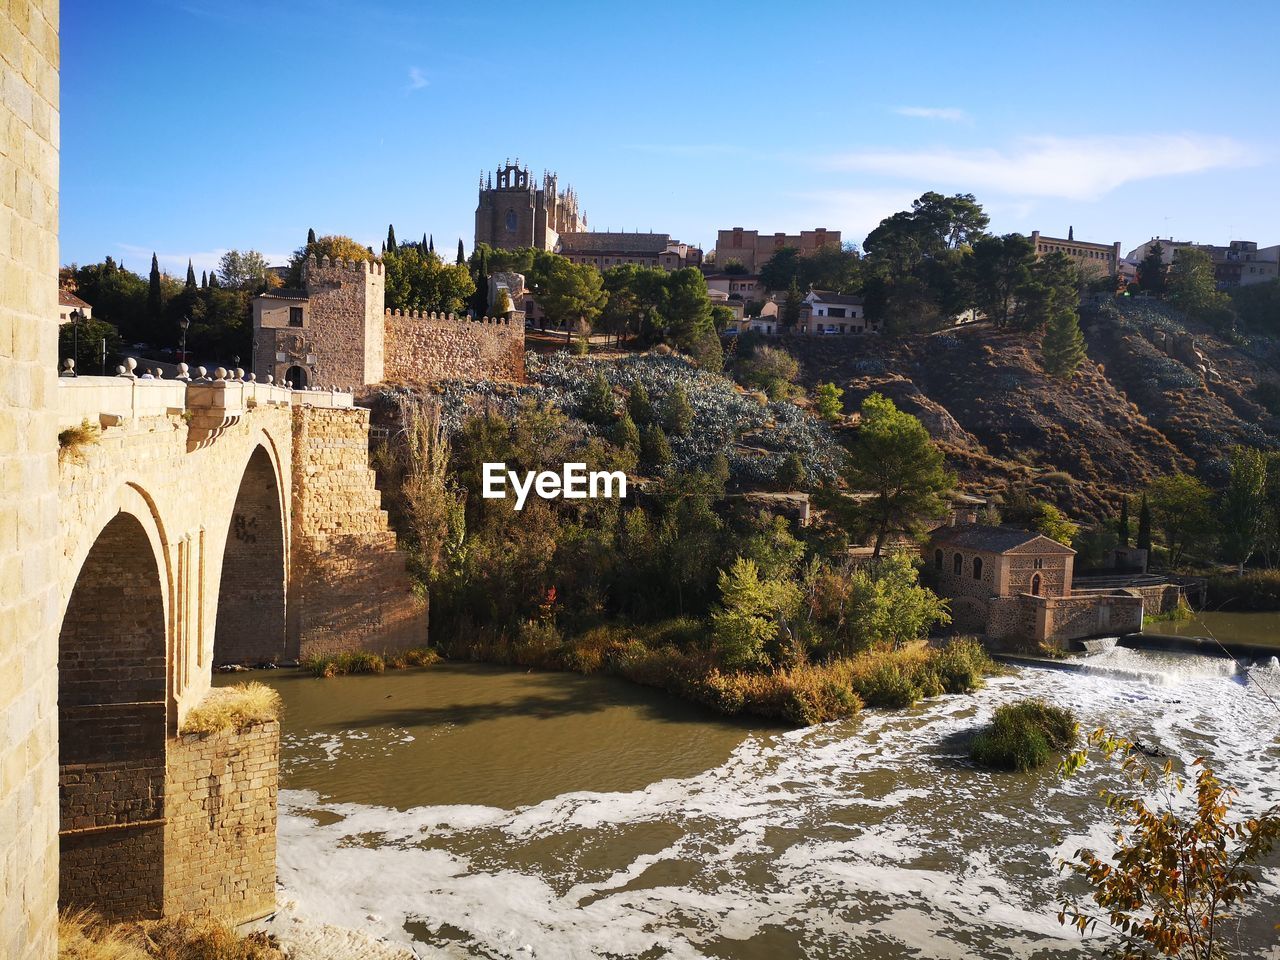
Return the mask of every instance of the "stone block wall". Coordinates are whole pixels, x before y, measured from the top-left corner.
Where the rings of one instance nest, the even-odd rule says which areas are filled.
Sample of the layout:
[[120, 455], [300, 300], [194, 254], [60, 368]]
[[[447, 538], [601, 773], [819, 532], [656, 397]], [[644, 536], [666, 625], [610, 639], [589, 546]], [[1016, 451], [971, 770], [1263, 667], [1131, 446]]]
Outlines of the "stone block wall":
[[0, 830], [0, 957], [49, 960], [55, 956], [58, 871], [58, 812], [56, 643], [57, 429], [52, 409], [57, 359], [58, 184], [59, 166], [59, 0], [12, 0], [0, 15], [0, 584]]
[[447, 314], [387, 311], [385, 319], [386, 380], [416, 383], [427, 383], [449, 378], [523, 381], [525, 377], [525, 336], [523, 324], [502, 319], [485, 318], [473, 321]]
[[277, 332], [281, 337], [301, 333], [307, 346], [304, 352], [315, 356], [311, 385], [351, 387], [380, 382], [384, 377], [384, 334], [382, 322], [385, 299], [384, 267], [380, 262], [332, 260], [326, 257], [317, 262], [313, 257], [303, 266], [304, 283], [309, 300], [305, 327]]
[[368, 461], [369, 411], [361, 409], [341, 410], [302, 407], [294, 410], [293, 453], [293, 550], [290, 588], [289, 635], [297, 645], [297, 656], [364, 650], [378, 651], [404, 649], [427, 642], [427, 605], [417, 594], [385, 512]]
[[[212, 912], [238, 923], [258, 918], [275, 910], [277, 796], [279, 763], [279, 724], [273, 721], [234, 732], [183, 735], [171, 741], [167, 760], [166, 821], [164, 832], [164, 914], [186, 912]], [[226, 689], [214, 689], [208, 697], [226, 696]]]

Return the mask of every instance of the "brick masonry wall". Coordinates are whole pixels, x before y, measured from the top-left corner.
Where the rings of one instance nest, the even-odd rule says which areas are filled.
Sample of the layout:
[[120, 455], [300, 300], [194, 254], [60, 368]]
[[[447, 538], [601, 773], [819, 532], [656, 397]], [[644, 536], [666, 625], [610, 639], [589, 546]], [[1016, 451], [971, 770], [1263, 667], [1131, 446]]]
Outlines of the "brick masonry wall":
[[261, 449], [251, 457], [235, 503], [223, 557], [214, 648], [214, 663], [278, 661], [292, 658], [286, 642], [285, 624], [286, 586], [284, 532], [281, 495], [270, 460]]
[[[188, 911], [213, 912], [238, 922], [261, 917], [275, 909], [277, 799], [279, 762], [279, 724], [272, 722], [237, 731], [203, 735], [186, 734], [170, 742], [167, 771], [164, 871], [164, 913], [171, 914]], [[209, 697], [226, 696], [224, 689], [213, 689]]]
[[387, 311], [385, 319], [385, 380], [415, 383], [427, 383], [449, 378], [523, 381], [525, 377], [525, 340], [523, 324], [489, 318], [473, 321], [444, 314], [393, 311]]
[[299, 656], [359, 650], [397, 650], [427, 642], [427, 606], [415, 591], [376, 488], [374, 471], [368, 465], [369, 411], [295, 408], [293, 439], [293, 527], [289, 617], [289, 636], [297, 638]]
[[0, 957], [51, 960], [56, 952], [58, 790], [56, 708], [56, 642], [57, 430], [52, 410], [57, 354], [57, 318], [59, 127], [59, 5], [57, 0], [12, 0], [0, 15], [0, 584], [0, 824]]

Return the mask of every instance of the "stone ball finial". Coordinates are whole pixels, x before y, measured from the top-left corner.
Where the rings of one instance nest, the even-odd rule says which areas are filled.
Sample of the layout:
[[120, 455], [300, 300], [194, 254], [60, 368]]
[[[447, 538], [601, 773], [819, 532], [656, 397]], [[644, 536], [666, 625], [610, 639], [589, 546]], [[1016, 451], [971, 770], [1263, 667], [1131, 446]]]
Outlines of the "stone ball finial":
[[215, 381], [225, 381], [228, 373], [227, 369], [221, 366], [215, 369], [214, 376]]
[[203, 379], [207, 378], [207, 368], [203, 366], [198, 366], [196, 369], [199, 378]]
[[265, 376], [265, 382], [269, 385], [274, 384], [274, 379], [273, 375], [269, 374]]
[[162, 368], [156, 367], [152, 372], [156, 379], [164, 379], [164, 372]]
[[256, 373], [250, 372], [247, 376], [247, 382], [253, 383], [256, 382]]
[[125, 365], [117, 365], [116, 372], [118, 376], [127, 376], [127, 369]]
[[284, 386], [288, 389], [292, 389], [293, 384], [291, 380], [284, 381]]
[[125, 359], [125, 364], [128, 368], [128, 372], [131, 373], [137, 368], [137, 359], [130, 357]]
[[245, 372], [243, 368], [237, 367], [234, 372], [235, 374], [235, 379], [242, 382], [245, 378]]
[[74, 370], [76, 364], [75, 359], [68, 357], [63, 362], [63, 366], [66, 370], [70, 371]]

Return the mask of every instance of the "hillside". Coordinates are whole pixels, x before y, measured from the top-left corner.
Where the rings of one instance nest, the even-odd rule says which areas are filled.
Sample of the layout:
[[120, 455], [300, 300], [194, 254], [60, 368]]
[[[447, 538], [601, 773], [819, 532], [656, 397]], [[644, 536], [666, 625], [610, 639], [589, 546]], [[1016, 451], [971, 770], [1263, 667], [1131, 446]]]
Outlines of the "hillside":
[[1069, 384], [1047, 377], [1041, 369], [1036, 339], [978, 324], [934, 335], [896, 339], [874, 337], [791, 340], [787, 345], [801, 362], [801, 378], [807, 389], [830, 379], [845, 389], [845, 409], [853, 413], [866, 395], [877, 390], [919, 417], [946, 451], [966, 490], [986, 496], [1011, 485], [1030, 485], [1037, 496], [1052, 501], [1078, 518], [1098, 518], [1111, 513], [1120, 494], [1136, 490], [1156, 476], [1177, 469], [1197, 471], [1211, 481], [1220, 471], [1222, 454], [1233, 443], [1276, 445], [1277, 421], [1251, 398], [1257, 383], [1276, 380], [1276, 372], [1263, 359], [1266, 345], [1232, 345], [1206, 331], [1189, 329], [1167, 314], [1145, 308], [1117, 308], [1107, 305], [1084, 316], [1089, 356]]

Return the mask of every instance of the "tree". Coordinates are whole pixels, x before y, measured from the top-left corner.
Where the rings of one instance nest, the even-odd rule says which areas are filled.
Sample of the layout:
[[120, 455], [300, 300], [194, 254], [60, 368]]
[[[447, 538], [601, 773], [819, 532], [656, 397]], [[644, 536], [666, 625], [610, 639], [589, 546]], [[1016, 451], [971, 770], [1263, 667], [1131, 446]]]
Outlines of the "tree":
[[1120, 513], [1116, 525], [1116, 529], [1119, 545], [1123, 548], [1128, 548], [1130, 536], [1129, 499], [1127, 496], [1122, 499]]
[[1079, 525], [1069, 520], [1063, 512], [1054, 505], [1046, 502], [1040, 502], [1036, 508], [1031, 521], [1032, 528], [1041, 534], [1066, 546], [1070, 546], [1079, 531]]
[[1236, 446], [1229, 453], [1229, 478], [1227, 487], [1222, 496], [1218, 512], [1220, 545], [1224, 559], [1236, 565], [1239, 573], [1243, 574], [1244, 566], [1262, 543], [1267, 519], [1267, 458], [1260, 450]]
[[748, 356], [740, 359], [736, 372], [744, 384], [765, 390], [770, 398], [776, 400], [787, 396], [794, 390], [793, 383], [799, 372], [799, 362], [784, 349], [770, 346], [757, 346]]
[[736, 276], [747, 275], [749, 272], [741, 260], [733, 258], [727, 258], [724, 263], [719, 265], [719, 272], [731, 276]]
[[207, 289], [208, 284], [207, 275], [206, 271], [202, 270], [200, 283], [200, 287], [202, 290]]
[[188, 269], [186, 274], [185, 287], [188, 290], [193, 291], [197, 289], [197, 287], [192, 260], [189, 258], [188, 265]]
[[922, 532], [925, 524], [943, 515], [946, 507], [946, 498], [954, 487], [954, 477], [945, 469], [943, 456], [917, 418], [896, 408], [892, 401], [874, 392], [861, 404], [861, 420], [845, 473], [850, 489], [870, 493], [871, 497], [861, 505], [861, 511], [874, 535], [873, 556], [878, 559], [890, 534], [902, 533], [914, 536]]
[[894, 552], [878, 561], [857, 567], [849, 577], [848, 612], [850, 629], [845, 635], [847, 644], [837, 651], [847, 656], [874, 646], [897, 649], [905, 643], [925, 637], [935, 624], [945, 625], [951, 620], [946, 603], [928, 589], [919, 585], [917, 566], [906, 553]]
[[687, 353], [692, 353], [694, 346], [705, 333], [714, 334], [710, 300], [704, 274], [695, 268], [685, 268], [666, 275], [662, 297], [659, 308], [665, 339]]
[[538, 299], [548, 319], [558, 325], [563, 325], [568, 343], [576, 327], [581, 326], [589, 330], [607, 303], [607, 294], [603, 288], [603, 281], [598, 269], [588, 264], [575, 264], [562, 257], [556, 257], [548, 272], [544, 286], [538, 292]]
[[1218, 290], [1212, 260], [1207, 252], [1196, 248], [1184, 247], [1176, 250], [1166, 282], [1168, 298], [1192, 318], [1222, 326], [1231, 326], [1234, 320], [1230, 296]]
[[1150, 552], [1152, 545], [1152, 521], [1151, 512], [1146, 491], [1141, 498], [1135, 547]]
[[396, 252], [397, 248], [394, 226], [389, 224], [388, 228], [387, 237], [385, 242], [384, 251], [392, 253]]
[[682, 385], [676, 383], [667, 394], [662, 403], [662, 419], [665, 430], [668, 435], [684, 437], [688, 436], [693, 424], [694, 412]]
[[458, 243], [456, 265], [464, 265], [466, 261], [464, 255], [464, 247], [462, 238], [459, 238]]
[[316, 241], [316, 234], [313, 228], [309, 228], [307, 238], [307, 245], [314, 244]]
[[760, 284], [764, 289], [772, 291], [785, 290], [798, 280], [801, 256], [799, 250], [794, 247], [781, 247], [775, 251], [760, 269]]
[[617, 421], [612, 432], [612, 442], [618, 447], [639, 453], [641, 442], [640, 432], [629, 413], [625, 412]]
[[461, 313], [475, 293], [474, 282], [466, 266], [442, 263], [440, 258], [412, 244], [403, 244], [394, 252], [388, 252], [384, 259], [385, 302], [388, 309], [432, 311], [447, 313]]
[[1166, 268], [1163, 245], [1157, 241], [1152, 244], [1138, 266], [1137, 271], [1139, 287], [1144, 291], [1157, 295], [1163, 294], [1165, 290]]
[[762, 580], [755, 561], [738, 557], [727, 571], [721, 571], [718, 582], [721, 595], [721, 604], [711, 615], [712, 634], [720, 657], [725, 666], [738, 669], [756, 667], [768, 663], [767, 644], [775, 639], [799, 606], [800, 596], [797, 586], [789, 580]]
[[[1280, 837], [1280, 819], [1274, 806], [1258, 816], [1230, 819], [1235, 791], [1223, 785], [1202, 757], [1193, 761], [1194, 787], [1174, 772], [1171, 761], [1157, 769], [1146, 763], [1135, 743], [1096, 730], [1088, 742], [1117, 765], [1130, 786], [1129, 791], [1103, 790], [1102, 797], [1115, 822], [1115, 849], [1106, 860], [1089, 848], [1080, 849], [1061, 866], [1089, 884], [1093, 907], [1065, 897], [1057, 919], [1085, 933], [1104, 926], [1121, 937], [1117, 956], [1127, 960], [1161, 957], [1212, 960], [1225, 957], [1235, 934], [1234, 912], [1259, 889], [1259, 870]], [[1078, 751], [1062, 763], [1063, 774], [1070, 775], [1086, 763], [1086, 751]]]
[[802, 460], [797, 453], [792, 452], [784, 458], [776, 476], [777, 483], [780, 488], [787, 491], [799, 489], [805, 483], [807, 476]]
[[1043, 359], [1045, 370], [1052, 376], [1069, 380], [1086, 355], [1084, 336], [1079, 325], [1077, 312], [1073, 309], [1057, 308], [1052, 313], [1042, 344]]
[[239, 251], [233, 249], [224, 253], [220, 259], [218, 271], [225, 287], [241, 290], [259, 290], [265, 283], [268, 267], [265, 257], [256, 250]]
[[428, 237], [427, 244], [427, 252], [434, 254], [435, 253], [433, 235]]
[[970, 267], [977, 307], [996, 326], [1011, 326], [1017, 318], [1018, 296], [1032, 280], [1031, 268], [1035, 261], [1034, 246], [1030, 239], [1020, 234], [1013, 233], [998, 237], [983, 237], [974, 244]]
[[641, 431], [640, 458], [641, 464], [657, 473], [665, 472], [666, 468], [672, 463], [673, 456], [669, 443], [661, 427], [656, 424], [650, 424]]
[[1194, 544], [1205, 546], [1212, 533], [1211, 492], [1201, 481], [1187, 474], [1179, 472], [1152, 481], [1146, 491], [1153, 519], [1163, 535], [1170, 568], [1178, 567], [1186, 551]]
[[646, 426], [653, 421], [653, 412], [651, 402], [647, 390], [642, 382], [638, 380], [633, 383], [628, 396], [628, 408], [631, 419], [640, 426]]
[[163, 297], [161, 283], [161, 276], [157, 256], [153, 251], [149, 280], [149, 288], [147, 304], [148, 312], [154, 321], [159, 318], [163, 308]]
[[583, 419], [599, 426], [612, 424], [616, 416], [616, 405], [613, 392], [602, 370], [597, 370], [595, 376], [590, 380], [581, 405], [581, 414]]
[[797, 283], [793, 278], [785, 296], [780, 315], [781, 325], [790, 330], [794, 330], [800, 321], [801, 310], [804, 300]]
[[832, 422], [838, 421], [843, 414], [843, 405], [842, 398], [845, 391], [831, 382], [827, 382], [818, 385], [815, 391], [815, 400], [819, 416], [823, 419]]
[[507, 289], [504, 287], [498, 289], [495, 304], [493, 310], [494, 317], [504, 317], [513, 312], [514, 308], [510, 295]]

